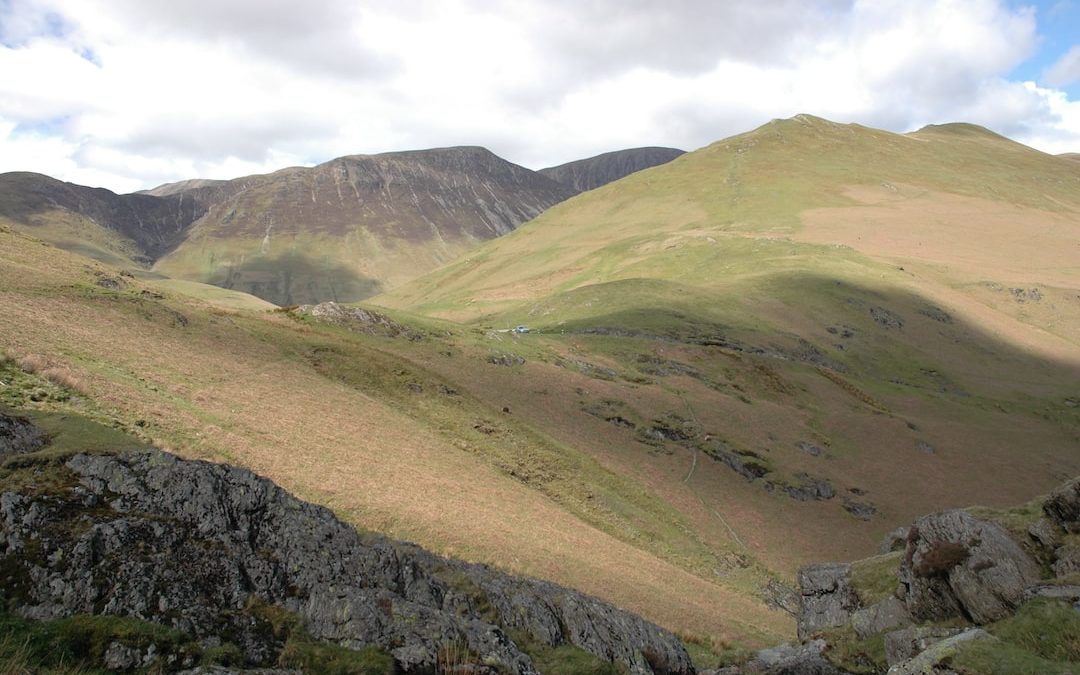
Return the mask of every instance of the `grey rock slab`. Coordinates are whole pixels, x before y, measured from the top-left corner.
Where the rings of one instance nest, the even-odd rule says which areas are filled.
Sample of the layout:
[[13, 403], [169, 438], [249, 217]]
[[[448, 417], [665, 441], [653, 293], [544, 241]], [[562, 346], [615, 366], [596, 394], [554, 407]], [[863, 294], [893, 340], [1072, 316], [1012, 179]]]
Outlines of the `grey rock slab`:
[[33, 452], [43, 447], [47, 439], [44, 433], [29, 421], [21, 417], [11, 416], [0, 413], [0, 458], [15, 454]]
[[911, 659], [935, 643], [959, 633], [963, 629], [929, 626], [918, 626], [890, 632], [885, 635], [884, 645], [887, 664], [891, 666]]
[[1074, 479], [1053, 491], [1044, 501], [1043, 510], [1046, 515], [1067, 531], [1075, 533], [1080, 532], [1080, 479]]
[[1028, 531], [1029, 535], [1045, 549], [1052, 551], [1060, 545], [1061, 541], [1061, 533], [1059, 525], [1050, 518], [1044, 517], [1039, 519], [1029, 527]]
[[66, 496], [32, 497], [0, 493], [0, 554], [35, 553], [20, 558], [20, 614], [37, 619], [100, 612], [135, 617], [173, 627], [205, 641], [225, 634], [240, 647], [249, 663], [271, 664], [281, 645], [244, 610], [254, 598], [297, 614], [313, 637], [353, 648], [375, 645], [391, 652], [405, 668], [433, 669], [440, 645], [458, 643], [509, 673], [533, 675], [536, 668], [504, 631], [513, 628], [546, 645], [574, 644], [604, 660], [621, 662], [635, 675], [652, 675], [654, 664], [669, 673], [693, 673], [691, 662], [678, 638], [646, 621], [594, 598], [549, 583], [512, 577], [485, 567], [438, 557], [416, 546], [361, 532], [337, 520], [329, 510], [297, 500], [269, 481], [236, 467], [184, 460], [155, 450], [115, 456], [74, 456], [65, 465], [79, 485]]
[[962, 510], [952, 510], [923, 517], [916, 521], [908, 541], [905, 559], [900, 568], [900, 578], [907, 607], [916, 620], [930, 620], [966, 614], [976, 624], [985, 624], [1007, 617], [1023, 600], [1025, 589], [1038, 581], [1040, 574], [1038, 565], [1004, 529], [993, 523], [979, 519]]
[[822, 563], [804, 567], [799, 571], [798, 581], [801, 600], [798, 621], [798, 634], [800, 640], [805, 640], [823, 629], [846, 625], [850, 620], [851, 613], [859, 608], [859, 602], [850, 582], [850, 565], [845, 563]]
[[841, 675], [845, 673], [822, 656], [826, 646], [825, 640], [811, 640], [801, 645], [784, 645], [759, 651], [742, 669], [744, 673], [768, 675]]
[[936, 667], [954, 656], [963, 644], [981, 640], [997, 640], [991, 635], [980, 628], [972, 628], [936, 642], [911, 659], [889, 666], [888, 675], [924, 675], [939, 672]]
[[870, 607], [857, 610], [851, 615], [851, 624], [859, 638], [865, 638], [889, 630], [912, 624], [911, 617], [904, 603], [896, 597], [890, 597]]

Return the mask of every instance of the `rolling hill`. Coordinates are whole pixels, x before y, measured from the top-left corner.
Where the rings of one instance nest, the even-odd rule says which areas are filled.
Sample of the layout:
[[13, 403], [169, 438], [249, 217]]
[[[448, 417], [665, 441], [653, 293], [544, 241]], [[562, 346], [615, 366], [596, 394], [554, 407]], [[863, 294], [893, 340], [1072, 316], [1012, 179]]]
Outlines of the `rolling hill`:
[[[801, 116], [771, 123], [569, 200], [509, 235], [479, 247], [457, 262], [371, 301], [490, 330], [527, 323], [531, 332], [494, 347], [526, 357], [520, 388], [473, 380], [478, 397], [492, 390], [517, 404], [530, 423], [586, 452], [605, 466], [641, 481], [697, 517], [699, 531], [712, 526], [770, 570], [789, 571], [801, 560], [842, 559], [857, 550], [867, 553], [884, 531], [924, 510], [976, 503], [1021, 502], [1080, 470], [1080, 400], [1075, 389], [1080, 371], [1080, 173], [1073, 162], [1041, 153], [970, 124], [939, 125], [904, 135]], [[561, 371], [581, 377], [569, 388]]]

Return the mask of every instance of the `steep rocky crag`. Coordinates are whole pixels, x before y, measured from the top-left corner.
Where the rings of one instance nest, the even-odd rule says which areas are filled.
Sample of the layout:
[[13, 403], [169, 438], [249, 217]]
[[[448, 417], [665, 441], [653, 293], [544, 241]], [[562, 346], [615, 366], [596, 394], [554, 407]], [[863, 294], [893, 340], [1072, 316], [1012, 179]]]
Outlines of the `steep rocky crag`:
[[[211, 647], [227, 642], [237, 646], [247, 667], [274, 667], [283, 645], [254, 607], [270, 605], [296, 615], [313, 638], [353, 649], [376, 646], [390, 653], [403, 672], [434, 672], [442, 648], [455, 644], [476, 657], [468, 673], [537, 673], [534, 663], [509, 634], [543, 645], [573, 644], [605, 661], [623, 664], [632, 673], [694, 673], [689, 657], [676, 637], [646, 621], [598, 600], [549, 583], [512, 577], [485, 567], [442, 558], [415, 546], [360, 532], [338, 521], [329, 510], [298, 500], [269, 481], [236, 467], [182, 459], [153, 449], [121, 455], [75, 455], [61, 462], [25, 459], [20, 470], [36, 477], [25, 489], [0, 493], [0, 568], [4, 573], [3, 599], [17, 615], [38, 620], [84, 614], [128, 616], [174, 628]], [[6, 446], [13, 452], [34, 450], [11, 417], [0, 417], [0, 432], [18, 430]], [[167, 670], [194, 665], [180, 661], [160, 663]]]

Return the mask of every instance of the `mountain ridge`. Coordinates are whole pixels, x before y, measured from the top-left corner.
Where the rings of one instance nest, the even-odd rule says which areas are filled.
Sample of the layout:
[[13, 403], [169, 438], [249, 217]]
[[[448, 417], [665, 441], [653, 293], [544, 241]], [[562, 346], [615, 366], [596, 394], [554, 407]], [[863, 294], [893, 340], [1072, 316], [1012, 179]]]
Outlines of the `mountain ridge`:
[[538, 172], [572, 188], [578, 192], [584, 192], [618, 180], [638, 171], [669, 162], [684, 154], [685, 151], [673, 148], [650, 146], [603, 153], [589, 158], [574, 161], [551, 167], [539, 169]]

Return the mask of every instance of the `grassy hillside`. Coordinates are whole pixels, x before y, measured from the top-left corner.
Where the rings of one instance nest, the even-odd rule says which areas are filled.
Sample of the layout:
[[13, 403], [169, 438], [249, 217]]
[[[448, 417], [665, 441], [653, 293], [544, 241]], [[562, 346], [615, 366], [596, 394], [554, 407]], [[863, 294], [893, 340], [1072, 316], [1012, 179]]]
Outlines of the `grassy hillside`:
[[533, 425], [582, 449], [612, 470], [634, 477], [696, 517], [695, 528], [723, 528], [765, 567], [783, 574], [812, 559], [843, 559], [872, 552], [881, 534], [925, 511], [977, 502], [1001, 505], [1027, 500], [1080, 469], [1080, 266], [1080, 173], [1073, 162], [1034, 151], [973, 125], [941, 125], [902, 135], [803, 116], [766, 125], [562, 203], [516, 232], [479, 247], [457, 262], [372, 301], [489, 330], [527, 324], [532, 332], [491, 345], [539, 360], [527, 378], [498, 385], [476, 375], [471, 381], [477, 396], [514, 401]]
[[1080, 172], [1075, 162], [1038, 153], [976, 127], [950, 124], [903, 136], [803, 117], [775, 122], [574, 198], [436, 272], [377, 298], [383, 317], [324, 320], [291, 310], [266, 310], [243, 296], [220, 297], [172, 280], [140, 280], [0, 227], [0, 341], [11, 353], [0, 394], [9, 405], [86, 413], [185, 455], [226, 459], [254, 469], [364, 527], [592, 592], [672, 628], [712, 638], [716, 648], [773, 641], [794, 634], [781, 586], [807, 561], [866, 557], [883, 534], [925, 512], [973, 503], [1000, 506], [1024, 502], [1080, 470], [1080, 297], [1076, 251], [1080, 221]]
[[82, 414], [184, 455], [232, 461], [271, 477], [304, 497], [327, 505], [358, 526], [417, 541], [446, 553], [561, 582], [608, 599], [677, 629], [761, 644], [791, 631], [789, 617], [767, 609], [752, 593], [772, 576], [763, 566], [743, 556], [723, 532], [699, 532], [688, 515], [632, 476], [626, 476], [521, 418], [514, 402], [489, 402], [429, 364], [437, 360], [457, 364], [450, 374], [483, 373], [496, 385], [522, 368], [491, 363], [492, 353], [483, 332], [435, 321], [403, 317], [416, 340], [378, 336], [325, 325], [286, 312], [223, 309], [151, 281], [140, 280], [0, 227], [0, 340], [9, 355], [0, 378], [5, 406]]

